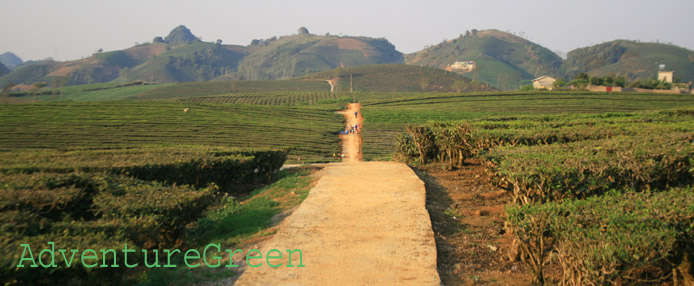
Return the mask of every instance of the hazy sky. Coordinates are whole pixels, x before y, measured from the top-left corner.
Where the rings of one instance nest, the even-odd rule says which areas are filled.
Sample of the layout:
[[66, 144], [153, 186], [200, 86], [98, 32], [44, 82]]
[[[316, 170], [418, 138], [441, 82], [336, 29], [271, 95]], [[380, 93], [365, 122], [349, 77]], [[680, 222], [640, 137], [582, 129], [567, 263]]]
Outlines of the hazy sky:
[[137, 43], [149, 42], [156, 36], [165, 36], [175, 27], [182, 24], [206, 41], [222, 39], [225, 44], [248, 45], [252, 39], [293, 34], [303, 25], [312, 33], [359, 36], [385, 37], [403, 53], [415, 52], [427, 45], [454, 38], [470, 29], [495, 29], [514, 32], [548, 48], [566, 53], [573, 49], [616, 39], [668, 42], [694, 50], [694, 0], [530, 0], [420, 1], [398, 0], [356, 0], [328, 1], [306, 0], [197, 0], [0, 0], [0, 54], [10, 50], [26, 61], [53, 57], [59, 60], [77, 59], [88, 56], [101, 47], [106, 51], [128, 48]]

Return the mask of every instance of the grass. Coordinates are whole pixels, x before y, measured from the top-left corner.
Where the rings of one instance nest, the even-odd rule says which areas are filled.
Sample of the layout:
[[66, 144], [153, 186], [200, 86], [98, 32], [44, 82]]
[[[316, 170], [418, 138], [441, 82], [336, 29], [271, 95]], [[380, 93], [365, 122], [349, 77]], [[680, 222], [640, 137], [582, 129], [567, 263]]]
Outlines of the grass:
[[[271, 228], [273, 224], [273, 217], [297, 206], [308, 196], [310, 188], [312, 168], [308, 167], [281, 171], [278, 180], [272, 184], [254, 191], [248, 197], [239, 199], [225, 198], [218, 208], [209, 212], [202, 218], [198, 220], [198, 227], [191, 230], [191, 239], [195, 239], [200, 247], [196, 248], [202, 253], [206, 245], [212, 243], [219, 243], [223, 248], [234, 249], [241, 248], [245, 245], [255, 240], [274, 233]], [[130, 284], [139, 285], [188, 285], [216, 281], [234, 276], [236, 272], [224, 268], [218, 269], [203, 267], [193, 269], [185, 267], [179, 267], [170, 269], [158, 268], [131, 276]], [[183, 261], [173, 262], [178, 265], [182, 265]], [[214, 255], [222, 255], [220, 252]]]
[[[117, 101], [111, 102], [20, 104], [10, 105], [0, 105], [0, 150], [8, 152], [23, 149], [57, 149], [61, 150], [116, 149], [151, 146], [201, 145], [227, 147], [293, 147], [288, 160], [296, 162], [300, 157], [302, 162], [332, 161], [331, 155], [339, 150], [337, 133], [342, 127], [340, 115], [323, 110], [284, 106], [258, 106], [219, 104], [214, 105], [164, 101]], [[190, 108], [186, 114], [184, 108]]]

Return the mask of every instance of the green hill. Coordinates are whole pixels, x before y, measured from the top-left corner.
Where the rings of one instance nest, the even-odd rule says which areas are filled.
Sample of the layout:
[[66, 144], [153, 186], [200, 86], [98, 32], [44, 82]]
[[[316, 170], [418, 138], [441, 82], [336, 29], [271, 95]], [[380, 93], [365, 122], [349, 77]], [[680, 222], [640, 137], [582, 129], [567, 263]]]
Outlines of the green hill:
[[573, 50], [568, 53], [564, 66], [568, 78], [573, 78], [578, 72], [585, 72], [592, 75], [606, 76], [612, 74], [626, 76], [628, 80], [634, 80], [638, 78], [655, 78], [659, 64], [665, 64], [667, 70], [675, 70], [675, 77], [681, 78], [683, 82], [694, 81], [694, 51], [672, 45], [656, 43], [646, 43], [624, 40], [616, 40], [610, 42]]
[[495, 30], [487, 30], [479, 31], [473, 30], [458, 38], [440, 43], [418, 52], [406, 55], [405, 60], [407, 64], [433, 66], [443, 69], [457, 61], [474, 61], [476, 66], [474, 70], [462, 74], [467, 77], [503, 90], [514, 89], [541, 75], [551, 75], [556, 76], [560, 75], [560, 68], [562, 64], [562, 59], [546, 48], [511, 34]]
[[394, 46], [385, 39], [377, 39], [365, 37], [356, 37], [320, 36], [308, 34], [299, 34], [275, 39], [270, 39], [256, 44], [257, 50], [246, 57], [240, 62], [237, 74], [238, 78], [249, 80], [276, 79], [283, 79], [304, 76], [314, 72], [328, 70], [333, 68], [388, 63], [399, 63], [403, 61], [402, 54], [396, 50]]
[[493, 88], [480, 83], [474, 83], [469, 79], [461, 75], [436, 68], [428, 68], [417, 66], [401, 64], [382, 64], [378, 65], [361, 66], [346, 68], [338, 68], [333, 70], [311, 74], [306, 78], [333, 81], [335, 92], [346, 92], [350, 90], [350, 81], [352, 86], [352, 90], [356, 92], [420, 92], [424, 91], [445, 92], [459, 91], [464, 92], [493, 90]]
[[1, 76], [10, 72], [9, 68], [5, 66], [5, 65], [0, 62], [0, 76]]

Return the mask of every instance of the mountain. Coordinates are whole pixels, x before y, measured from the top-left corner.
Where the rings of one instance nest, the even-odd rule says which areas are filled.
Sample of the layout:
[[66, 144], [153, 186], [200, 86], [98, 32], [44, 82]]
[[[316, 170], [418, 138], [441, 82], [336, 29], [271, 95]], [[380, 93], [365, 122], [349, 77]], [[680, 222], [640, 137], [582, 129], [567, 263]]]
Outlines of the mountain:
[[332, 69], [341, 66], [351, 66], [386, 63], [399, 63], [403, 61], [402, 55], [388, 40], [363, 37], [354, 37], [320, 36], [308, 34], [308, 30], [296, 35], [253, 41], [249, 46], [223, 45], [219, 40], [214, 43], [200, 41], [186, 26], [177, 26], [165, 38], [155, 37], [152, 42], [121, 50], [96, 53], [85, 59], [63, 62], [42, 62], [24, 66], [0, 78], [0, 85], [10, 81], [14, 83], [54, 82], [58, 79], [68, 85], [72, 85], [116, 81], [124, 82], [138, 80], [153, 82], [170, 82], [245, 79], [274, 79], [298, 77], [314, 72]]
[[8, 68], [11, 69], [14, 67], [21, 65], [23, 62], [20, 58], [13, 53], [9, 52], [7, 52], [0, 55], [0, 62]]
[[197, 37], [193, 35], [191, 31], [187, 27], [180, 25], [172, 30], [168, 36], [164, 40], [168, 43], [175, 46], [182, 45], [194, 42], [201, 41]]
[[87, 58], [79, 60], [62, 62], [49, 61], [23, 66], [12, 72], [0, 78], [0, 85], [7, 82], [22, 83], [46, 82], [51, 83], [57, 80], [63, 81], [67, 85], [85, 84], [116, 81], [126, 82], [136, 80], [155, 82], [206, 81], [234, 71], [240, 59], [248, 54], [246, 47], [203, 42], [196, 37], [184, 26], [179, 26], [172, 30], [165, 40], [160, 37], [156, 37], [153, 42], [136, 46], [126, 49], [107, 52], [98, 52]]
[[415, 65], [433, 66], [444, 69], [456, 62], [474, 62], [475, 68], [463, 73], [467, 77], [503, 90], [516, 89], [521, 85], [539, 76], [546, 75], [557, 76], [561, 74], [560, 70], [562, 63], [562, 59], [548, 49], [517, 36], [496, 30], [473, 30], [453, 40], [448, 40], [415, 53], [406, 55], [405, 63]]
[[321, 36], [306, 33], [254, 42], [251, 46], [256, 50], [239, 62], [237, 78], [253, 80], [290, 78], [307, 75], [314, 72], [332, 69], [338, 67], [345, 67], [389, 63], [400, 63], [404, 60], [402, 54], [396, 50], [394, 46], [385, 39], [377, 39], [365, 37], [355, 37]]
[[[565, 61], [548, 49], [517, 36], [496, 30], [469, 31], [459, 37], [404, 56], [386, 39], [380, 38], [320, 35], [310, 34], [307, 28], [301, 27], [298, 34], [261, 40], [254, 40], [247, 46], [221, 44], [221, 39], [214, 42], [203, 42], [184, 26], [177, 26], [165, 37], [155, 37], [152, 42], [117, 51], [99, 52], [80, 60], [57, 62], [51, 59], [23, 62], [11, 52], [0, 56], [5, 67], [12, 71], [0, 70], [0, 86], [10, 82], [17, 84], [32, 84], [38, 82], [72, 85], [106, 82], [128, 82], [138, 80], [150, 82], [214, 81], [243, 80], [267, 80], [303, 77], [327, 70], [344, 85], [344, 75], [334, 71], [339, 68], [348, 69], [359, 66], [370, 66], [366, 70], [351, 74], [354, 80], [364, 83], [366, 74], [374, 77], [374, 83], [386, 78], [388, 74], [380, 74], [373, 69], [381, 68], [389, 72], [394, 72], [391, 66], [383, 64], [407, 64], [422, 68], [447, 69], [473, 81], [502, 90], [515, 89], [544, 74], [569, 80], [581, 71], [594, 75], [625, 75], [629, 81], [639, 78], [654, 78], [659, 64], [666, 64], [666, 69], [675, 71], [675, 77], [686, 81], [694, 81], [694, 51], [670, 45], [619, 40], [570, 51]], [[400, 71], [405, 68], [397, 67], [397, 74], [412, 80], [400, 82], [408, 87], [402, 90], [414, 90], [425, 81], [438, 78]], [[428, 86], [432, 90], [451, 91], [450, 80]], [[360, 84], [357, 88], [388, 91], [394, 89], [389, 85], [380, 89], [374, 84]], [[387, 78], [388, 84], [396, 81]]]
[[569, 52], [563, 68], [568, 78], [573, 78], [578, 72], [585, 72], [591, 75], [604, 76], [612, 74], [625, 76], [630, 81], [640, 78], [655, 78], [660, 63], [666, 65], [666, 69], [675, 71], [675, 77], [680, 78], [683, 82], [694, 81], [694, 51], [668, 44], [654, 43], [646, 43], [624, 40], [617, 40], [588, 47], [576, 49]]

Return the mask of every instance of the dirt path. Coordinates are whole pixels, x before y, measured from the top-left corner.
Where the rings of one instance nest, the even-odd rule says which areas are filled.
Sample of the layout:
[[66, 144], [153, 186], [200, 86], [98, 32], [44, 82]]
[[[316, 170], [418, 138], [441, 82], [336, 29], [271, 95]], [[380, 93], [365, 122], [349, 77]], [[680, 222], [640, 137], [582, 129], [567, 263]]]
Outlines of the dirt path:
[[[340, 135], [341, 140], [342, 152], [344, 155], [343, 162], [358, 162], [362, 160], [361, 147], [362, 142], [360, 132], [358, 131], [353, 134], [351, 133], [347, 135]], [[359, 103], [354, 103], [352, 104], [348, 104], [348, 109], [339, 113], [343, 114], [345, 118], [345, 129], [348, 130], [357, 124], [362, 127], [363, 117], [359, 111], [360, 105]], [[355, 117], [355, 111], [357, 115]]]
[[[266, 265], [256, 268], [247, 268], [235, 285], [439, 285], [440, 281], [436, 267], [436, 248], [429, 215], [425, 207], [426, 194], [424, 184], [409, 167], [403, 164], [390, 162], [360, 162], [360, 140], [358, 135], [344, 135], [343, 140], [344, 163], [329, 164], [324, 170], [325, 174], [311, 191], [308, 198], [281, 224], [277, 233], [260, 248], [264, 255], [269, 249], [278, 249], [284, 253], [284, 259], [271, 259], [272, 264], [287, 263], [286, 249], [301, 249], [304, 268], [288, 267], [271, 268]], [[352, 105], [345, 115], [347, 125], [363, 121], [362, 116], [354, 117], [354, 111], [358, 111], [359, 105]], [[299, 258], [295, 253], [292, 257], [292, 264], [299, 265]]]

